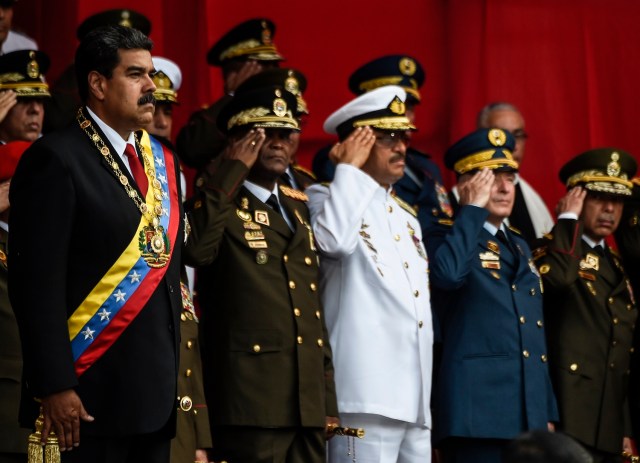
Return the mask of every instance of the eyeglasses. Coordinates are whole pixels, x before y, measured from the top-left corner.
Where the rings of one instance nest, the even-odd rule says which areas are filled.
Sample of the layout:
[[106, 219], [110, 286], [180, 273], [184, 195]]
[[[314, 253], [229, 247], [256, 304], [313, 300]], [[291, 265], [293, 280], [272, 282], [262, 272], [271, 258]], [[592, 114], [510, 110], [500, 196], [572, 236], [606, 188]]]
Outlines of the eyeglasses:
[[376, 141], [381, 147], [388, 148], [393, 148], [397, 143], [401, 142], [407, 147], [410, 145], [411, 137], [408, 132], [384, 132], [376, 135]]
[[516, 140], [526, 140], [528, 137], [529, 136], [527, 132], [526, 133], [524, 129], [514, 129], [516, 130], [512, 131], [512, 134]]

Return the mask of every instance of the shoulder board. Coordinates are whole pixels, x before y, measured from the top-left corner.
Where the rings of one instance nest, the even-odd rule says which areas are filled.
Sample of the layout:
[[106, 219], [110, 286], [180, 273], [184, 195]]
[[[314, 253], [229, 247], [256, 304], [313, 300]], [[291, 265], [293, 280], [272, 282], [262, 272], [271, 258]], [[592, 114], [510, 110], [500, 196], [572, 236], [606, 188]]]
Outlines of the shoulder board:
[[302, 201], [308, 201], [308, 197], [304, 192], [297, 190], [294, 189], [284, 185], [279, 185], [281, 191], [284, 195], [297, 200]]
[[440, 224], [449, 226], [453, 226], [454, 222], [453, 220], [449, 219], [438, 219], [437, 223], [438, 222]]
[[390, 196], [400, 205], [401, 209], [402, 208], [411, 214], [412, 216], [417, 217], [417, 212], [407, 203], [396, 195], [395, 194]]
[[508, 226], [508, 229], [518, 235], [522, 235], [522, 232], [518, 229], [512, 226]]
[[293, 169], [306, 175], [316, 181], [316, 177], [314, 173], [298, 164], [292, 165]]

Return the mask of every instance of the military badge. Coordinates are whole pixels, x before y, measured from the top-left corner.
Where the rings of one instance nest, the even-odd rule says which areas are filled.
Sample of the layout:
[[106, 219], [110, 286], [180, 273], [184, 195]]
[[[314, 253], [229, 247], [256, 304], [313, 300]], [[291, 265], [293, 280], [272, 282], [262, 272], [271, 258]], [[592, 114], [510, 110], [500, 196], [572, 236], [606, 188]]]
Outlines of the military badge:
[[250, 248], [257, 249], [264, 249], [268, 248], [267, 242], [263, 240], [259, 241], [249, 241], [248, 244]]
[[423, 247], [422, 242], [418, 236], [416, 236], [414, 228], [413, 228], [409, 222], [407, 222], [407, 227], [409, 231], [409, 233], [416, 248], [418, 255], [425, 260], [428, 260], [426, 253]]
[[188, 396], [185, 396], [181, 398], [180, 403], [180, 407], [182, 411], [187, 412], [191, 410], [193, 405], [192, 399]]
[[544, 265], [541, 265], [539, 270], [540, 274], [545, 274], [549, 272], [550, 270], [550, 265], [546, 264], [542, 264]]
[[245, 231], [244, 238], [248, 241], [264, 240], [265, 238], [264, 233], [260, 230], [252, 230], [248, 231]]
[[595, 281], [596, 280], [596, 276], [592, 274], [585, 271], [578, 271], [579, 276], [583, 279], [591, 281]]
[[446, 188], [438, 182], [434, 182], [434, 186], [440, 207], [441, 211], [449, 217], [453, 217], [453, 210], [449, 200], [449, 197]]
[[191, 226], [187, 215], [185, 212], [184, 219], [184, 243], [186, 243], [191, 232]]
[[26, 72], [28, 76], [32, 79], [35, 79], [39, 77], [40, 73], [39, 65], [38, 64], [35, 58], [35, 51], [31, 51], [29, 55], [31, 61], [28, 63]]
[[191, 293], [188, 287], [185, 283], [181, 281], [180, 286], [182, 301], [183, 311], [188, 313], [189, 319], [192, 319], [198, 322], [198, 319], [196, 315]]
[[499, 256], [492, 252], [483, 252], [479, 254], [479, 257], [481, 261], [499, 261]]
[[499, 273], [495, 271], [492, 270], [490, 273], [495, 279], [500, 279], [501, 277]]
[[499, 261], [498, 262], [494, 261], [482, 261], [481, 264], [482, 268], [498, 270], [502, 267]]
[[263, 225], [268, 226], [270, 225], [269, 217], [267, 212], [262, 210], [256, 210], [254, 214], [255, 216], [255, 222], [256, 222]]
[[249, 201], [247, 197], [242, 197], [240, 202], [241, 204], [241, 208], [244, 210], [248, 210], [249, 206]]
[[261, 230], [261, 226], [251, 221], [247, 221], [249, 222], [244, 222], [243, 225], [244, 229], [249, 230]]
[[251, 220], [251, 214], [245, 210], [237, 209], [236, 212], [237, 216], [242, 220], [245, 222], [250, 222]]
[[415, 74], [417, 67], [415, 61], [411, 58], [407, 57], [403, 57], [399, 63], [399, 69], [402, 74], [407, 76], [411, 76]]
[[491, 251], [497, 254], [500, 254], [500, 250], [499, 245], [495, 242], [490, 240], [488, 241], [487, 242], [487, 248]]
[[586, 284], [587, 287], [593, 296], [596, 296], [597, 294], [597, 293], [593, 285], [589, 280]]
[[599, 270], [599, 256], [595, 254], [591, 253], [587, 253], [584, 259], [581, 260], [578, 267], [582, 270], [591, 269], [597, 271]]
[[154, 268], [160, 268], [165, 266], [169, 260], [170, 256], [170, 244], [164, 228], [161, 225], [156, 228], [151, 226], [147, 226], [140, 231], [139, 238], [139, 249], [143, 258], [149, 267]]
[[285, 100], [281, 98], [276, 98], [273, 102], [273, 112], [276, 116], [281, 117], [285, 116], [287, 112], [287, 105]]
[[500, 129], [495, 128], [488, 131], [488, 136], [489, 142], [494, 146], [503, 146], [506, 141], [506, 135], [504, 131]]
[[267, 263], [268, 261], [268, 256], [267, 252], [263, 250], [259, 250], [256, 254], [256, 263], [262, 265]]
[[396, 96], [389, 105], [388, 108], [391, 112], [395, 114], [402, 115], [405, 113], [405, 105], [403, 101], [398, 97]]

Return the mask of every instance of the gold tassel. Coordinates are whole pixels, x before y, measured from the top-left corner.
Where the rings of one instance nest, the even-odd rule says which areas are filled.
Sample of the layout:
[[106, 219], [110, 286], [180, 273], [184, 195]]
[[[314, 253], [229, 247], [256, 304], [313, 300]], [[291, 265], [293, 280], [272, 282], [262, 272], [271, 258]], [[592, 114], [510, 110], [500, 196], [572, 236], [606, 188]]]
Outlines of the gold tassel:
[[60, 463], [61, 459], [57, 437], [52, 430], [47, 437], [45, 446], [42, 445], [42, 433], [44, 421], [43, 412], [41, 407], [40, 413], [35, 422], [35, 432], [29, 435], [28, 440], [28, 463]]

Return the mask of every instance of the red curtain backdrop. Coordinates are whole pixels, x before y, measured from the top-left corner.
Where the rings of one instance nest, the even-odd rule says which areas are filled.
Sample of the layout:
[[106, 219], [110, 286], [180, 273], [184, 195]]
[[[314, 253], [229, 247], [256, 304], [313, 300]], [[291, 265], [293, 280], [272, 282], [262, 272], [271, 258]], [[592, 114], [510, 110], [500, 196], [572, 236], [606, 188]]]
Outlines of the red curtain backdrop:
[[[303, 134], [299, 157], [302, 165], [309, 165], [314, 152], [334, 139], [322, 132], [322, 124], [328, 115], [351, 98], [347, 88], [347, 77], [357, 66], [386, 53], [407, 53], [420, 60], [428, 75], [423, 90], [423, 101], [417, 112], [416, 147], [431, 153], [440, 166], [447, 146], [475, 128], [476, 113], [487, 102], [504, 99], [517, 105], [525, 115], [529, 137], [522, 173], [542, 195], [552, 209], [564, 190], [556, 175], [565, 160], [591, 147], [614, 146], [640, 156], [637, 113], [640, 106], [639, 86], [640, 60], [640, 3], [636, 0], [406, 0], [396, 3], [356, 0], [293, 1], [151, 0], [20, 0], [15, 8], [14, 26], [32, 36], [53, 61], [47, 77], [51, 83], [74, 58], [76, 26], [87, 16], [108, 8], [130, 8], [151, 18], [154, 53], [176, 61], [183, 71], [183, 85], [178, 94], [182, 104], [174, 113], [174, 135], [192, 111], [217, 99], [223, 93], [219, 69], [208, 67], [204, 58], [210, 45], [235, 24], [249, 18], [267, 16], [278, 25], [274, 41], [287, 60], [285, 65], [299, 69], [308, 76], [309, 86], [305, 94], [312, 116]], [[449, 186], [454, 176], [444, 173]]]

